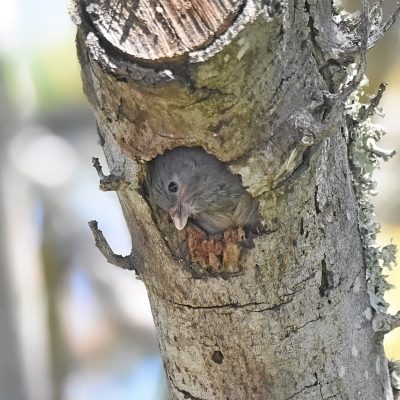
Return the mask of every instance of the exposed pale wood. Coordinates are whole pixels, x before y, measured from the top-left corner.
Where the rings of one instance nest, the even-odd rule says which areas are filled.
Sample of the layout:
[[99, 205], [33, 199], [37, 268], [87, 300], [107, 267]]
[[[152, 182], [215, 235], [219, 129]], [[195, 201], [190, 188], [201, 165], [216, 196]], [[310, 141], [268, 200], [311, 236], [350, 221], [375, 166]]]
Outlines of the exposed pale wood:
[[158, 0], [84, 0], [85, 8], [90, 19], [96, 28], [106, 40], [116, 48], [127, 54], [147, 61], [151, 60], [158, 61], [176, 58], [196, 49], [202, 48], [227, 29], [245, 0]]

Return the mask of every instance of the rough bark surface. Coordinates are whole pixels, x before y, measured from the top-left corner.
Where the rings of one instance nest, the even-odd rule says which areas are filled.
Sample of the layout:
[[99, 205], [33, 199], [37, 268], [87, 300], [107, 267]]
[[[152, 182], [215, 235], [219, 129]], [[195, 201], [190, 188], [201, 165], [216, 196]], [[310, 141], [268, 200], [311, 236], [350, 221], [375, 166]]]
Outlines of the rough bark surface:
[[[366, 47], [368, 36], [362, 37], [362, 29], [353, 32], [332, 10], [330, 2], [312, 0], [292, 1], [200, 2], [203, 11], [213, 4], [229, 4], [215, 15], [213, 28], [200, 40], [186, 43], [183, 39], [172, 49], [153, 38], [170, 34], [163, 24], [157, 27], [165, 33], [156, 33], [148, 22], [135, 23], [142, 6], [156, 19], [157, 8], [166, 4], [141, 1], [136, 9], [128, 0], [116, 2], [125, 13], [118, 13], [109, 1], [98, 1], [77, 3], [73, 13], [78, 26], [77, 46], [83, 72], [84, 88], [95, 110], [100, 138], [112, 175], [129, 185], [117, 185], [119, 197], [132, 238], [132, 255], [122, 259], [114, 258], [101, 235], [98, 240], [110, 260], [125, 266], [129, 261], [147, 287], [169, 384], [171, 399], [392, 399], [386, 360], [381, 343], [373, 331], [366, 285], [363, 252], [357, 221], [357, 204], [353, 190], [348, 158], [348, 136], [343, 115], [344, 103], [356, 82], [346, 82], [346, 66], [355, 61], [358, 43]], [[241, 175], [244, 186], [260, 203], [260, 211], [269, 233], [256, 237], [253, 248], [243, 251], [240, 273], [214, 274], [200, 269], [188, 261], [184, 233], [176, 233], [148, 202], [143, 185], [147, 161], [168, 149], [181, 145], [202, 147], [228, 164], [233, 171]], [[145, 39], [154, 52], [131, 46], [143, 25], [150, 27]], [[167, 18], [180, 20], [179, 2], [171, 1]], [[132, 40], [123, 37], [128, 23], [129, 34]]]

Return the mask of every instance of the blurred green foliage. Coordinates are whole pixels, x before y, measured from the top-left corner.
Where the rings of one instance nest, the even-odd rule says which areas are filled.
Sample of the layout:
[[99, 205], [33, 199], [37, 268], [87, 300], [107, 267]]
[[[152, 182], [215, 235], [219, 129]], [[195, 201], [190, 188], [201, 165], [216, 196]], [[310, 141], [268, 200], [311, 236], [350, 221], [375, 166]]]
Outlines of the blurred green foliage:
[[46, 109], [57, 108], [63, 103], [73, 103], [86, 101], [83, 94], [79, 63], [77, 59], [76, 50], [73, 42], [69, 41], [45, 52], [38, 52], [32, 55], [30, 62], [30, 66], [37, 97], [37, 105], [39, 109], [45, 107]]

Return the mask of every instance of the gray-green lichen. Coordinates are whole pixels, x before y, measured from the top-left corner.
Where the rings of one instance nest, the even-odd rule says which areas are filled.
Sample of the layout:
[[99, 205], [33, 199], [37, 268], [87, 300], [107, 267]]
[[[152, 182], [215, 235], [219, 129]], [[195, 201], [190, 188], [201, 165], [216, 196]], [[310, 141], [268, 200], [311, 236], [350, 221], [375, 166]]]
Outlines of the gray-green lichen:
[[388, 362], [389, 367], [389, 371], [391, 382], [392, 387], [395, 392], [398, 393], [400, 392], [400, 360], [392, 360]]
[[[362, 89], [352, 95], [348, 102], [346, 113], [348, 119], [349, 137], [349, 156], [351, 163], [353, 182], [359, 206], [358, 213], [359, 230], [362, 238], [366, 267], [366, 275], [371, 306], [378, 312], [386, 312], [388, 305], [384, 299], [384, 292], [392, 287], [386, 280], [383, 272], [384, 268], [392, 269], [396, 262], [396, 246], [391, 243], [382, 247], [377, 246], [376, 239], [377, 235], [380, 231], [380, 224], [375, 221], [375, 211], [370, 197], [377, 194], [376, 189], [376, 182], [373, 178], [373, 172], [380, 167], [381, 161], [386, 161], [394, 155], [396, 151], [387, 151], [378, 147], [377, 143], [386, 132], [383, 127], [373, 124], [370, 117], [363, 118], [367, 106], [362, 104], [360, 98], [363, 94]], [[381, 112], [379, 108], [374, 108], [375, 113]]]

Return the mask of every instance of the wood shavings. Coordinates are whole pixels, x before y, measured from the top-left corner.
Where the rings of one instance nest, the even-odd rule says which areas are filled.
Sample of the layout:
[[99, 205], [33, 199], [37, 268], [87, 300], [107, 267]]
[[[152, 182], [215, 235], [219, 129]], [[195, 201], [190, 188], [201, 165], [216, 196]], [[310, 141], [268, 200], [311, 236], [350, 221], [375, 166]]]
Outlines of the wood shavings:
[[221, 272], [236, 272], [240, 270], [240, 263], [239, 263], [242, 247], [241, 242], [247, 237], [242, 227], [227, 230], [223, 235], [208, 235], [196, 226], [190, 225], [186, 230], [188, 237], [188, 243], [189, 251], [192, 261], [199, 263], [201, 267], [214, 273]]

